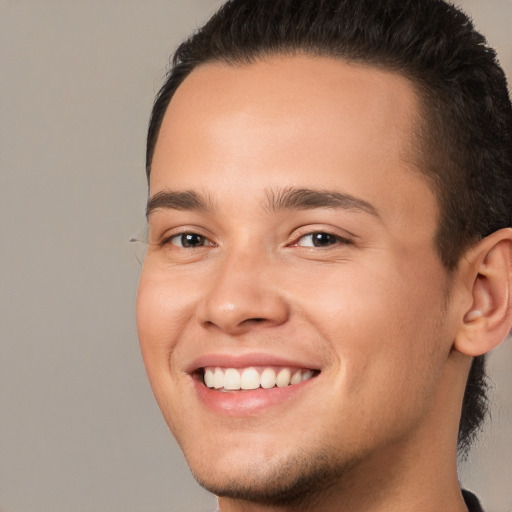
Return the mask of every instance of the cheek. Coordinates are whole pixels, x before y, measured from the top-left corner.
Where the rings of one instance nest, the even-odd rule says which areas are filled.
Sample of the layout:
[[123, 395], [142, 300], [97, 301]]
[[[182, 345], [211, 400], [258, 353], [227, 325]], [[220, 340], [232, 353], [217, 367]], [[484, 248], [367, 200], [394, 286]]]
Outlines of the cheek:
[[309, 284], [307, 297], [302, 306], [302, 312], [328, 342], [333, 353], [337, 357], [344, 389], [354, 392], [370, 388], [383, 390], [392, 386], [397, 393], [407, 393], [408, 385], [426, 387], [433, 377], [432, 366], [441, 366], [444, 353], [448, 351], [441, 329], [443, 310], [443, 287], [436, 273], [414, 268], [406, 275], [405, 265], [381, 262], [379, 268], [354, 265], [322, 277], [318, 274]]
[[178, 418], [183, 414], [180, 410], [180, 402], [177, 398], [176, 379], [179, 373], [172, 368], [172, 363], [176, 350], [178, 337], [183, 328], [183, 310], [179, 295], [173, 292], [173, 288], [167, 280], [159, 278], [153, 273], [143, 269], [139, 282], [136, 309], [137, 327], [142, 356], [148, 377], [153, 393], [165, 419], [172, 431], [176, 428], [174, 418]]
[[363, 430], [376, 441], [390, 435], [398, 437], [419, 423], [431, 406], [437, 381], [441, 375], [443, 363], [440, 347], [441, 332], [432, 320], [433, 313], [439, 315], [442, 305], [431, 296], [420, 296], [412, 292], [408, 286], [398, 284], [400, 279], [396, 276], [380, 277], [370, 272], [365, 272], [360, 275], [338, 280], [331, 280], [329, 290], [316, 294], [311, 293], [308, 301], [309, 319], [327, 342], [337, 364], [329, 368], [331, 383], [329, 408], [326, 414], [330, 419], [338, 438], [344, 438], [340, 445], [351, 446]]
[[152, 265], [143, 268], [139, 281], [137, 297], [137, 326], [142, 349], [151, 347], [155, 349], [161, 350], [173, 343], [179, 333], [183, 328], [184, 323], [194, 309], [193, 300], [187, 292], [187, 287], [182, 286], [174, 279], [169, 279], [170, 272], [162, 272], [154, 269]]
[[183, 306], [180, 302], [180, 296], [175, 291], [175, 287], [156, 273], [143, 267], [139, 282], [136, 307], [137, 330], [143, 359], [150, 382], [156, 395], [158, 381], [167, 379], [170, 375], [170, 362], [177, 338], [183, 326]]

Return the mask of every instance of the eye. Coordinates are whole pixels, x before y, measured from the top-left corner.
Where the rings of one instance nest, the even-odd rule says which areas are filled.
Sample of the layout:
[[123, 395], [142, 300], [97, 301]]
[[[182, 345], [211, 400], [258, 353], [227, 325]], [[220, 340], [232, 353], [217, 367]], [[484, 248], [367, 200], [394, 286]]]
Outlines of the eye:
[[163, 245], [169, 244], [177, 247], [190, 249], [191, 248], [195, 248], [207, 246], [213, 246], [212, 242], [207, 238], [203, 236], [196, 233], [181, 233], [170, 237], [163, 241]]
[[326, 247], [332, 246], [338, 244], [351, 244], [350, 240], [347, 239], [340, 236], [325, 232], [314, 232], [303, 236], [297, 241], [296, 245], [302, 247], [313, 247], [317, 248]]

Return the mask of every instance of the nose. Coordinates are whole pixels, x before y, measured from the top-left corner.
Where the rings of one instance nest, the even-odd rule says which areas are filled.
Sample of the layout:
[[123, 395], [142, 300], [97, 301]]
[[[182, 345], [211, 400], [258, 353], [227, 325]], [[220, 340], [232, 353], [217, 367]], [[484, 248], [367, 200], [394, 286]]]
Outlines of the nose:
[[241, 335], [255, 329], [279, 326], [287, 321], [289, 314], [289, 308], [284, 296], [284, 290], [280, 289], [275, 266], [263, 256], [245, 254], [233, 255], [219, 264], [208, 289], [197, 308], [198, 321], [204, 326], [210, 328], [214, 326], [224, 332], [234, 336]]

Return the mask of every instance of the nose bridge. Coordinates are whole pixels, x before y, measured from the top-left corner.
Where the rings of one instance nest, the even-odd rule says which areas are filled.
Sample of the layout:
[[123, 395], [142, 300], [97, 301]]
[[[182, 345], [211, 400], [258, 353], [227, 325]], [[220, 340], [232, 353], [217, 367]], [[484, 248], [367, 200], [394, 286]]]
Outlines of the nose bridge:
[[240, 334], [250, 329], [255, 325], [279, 325], [287, 319], [288, 309], [278, 285], [276, 263], [267, 251], [255, 248], [252, 244], [248, 244], [229, 251], [217, 262], [217, 267], [209, 288], [201, 304], [198, 308], [199, 321], [206, 325], [214, 325], [222, 330], [231, 334]]

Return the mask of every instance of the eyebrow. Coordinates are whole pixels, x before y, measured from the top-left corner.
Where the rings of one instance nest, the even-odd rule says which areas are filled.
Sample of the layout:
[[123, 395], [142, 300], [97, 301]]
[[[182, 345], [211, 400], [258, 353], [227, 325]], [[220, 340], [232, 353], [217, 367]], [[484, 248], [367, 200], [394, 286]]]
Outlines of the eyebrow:
[[348, 194], [332, 191], [302, 188], [286, 188], [282, 190], [271, 190], [267, 191], [267, 203], [266, 207], [272, 212], [287, 210], [302, 210], [322, 208], [336, 208], [367, 213], [380, 219], [380, 216], [376, 208], [370, 203], [366, 201]]
[[206, 212], [210, 212], [212, 209], [212, 204], [210, 200], [194, 191], [176, 191], [164, 190], [157, 193], [148, 199], [146, 210], [146, 218], [155, 210], [161, 208], [187, 211], [188, 210], [193, 210]]
[[[338, 192], [315, 189], [287, 187], [279, 190], [266, 190], [266, 202], [265, 206], [268, 211], [275, 212], [290, 210], [303, 210], [325, 208], [336, 208], [367, 213], [381, 219], [378, 211], [371, 203], [348, 194]], [[146, 210], [147, 217], [155, 210], [161, 208], [188, 211], [199, 211], [209, 213], [213, 211], [213, 204], [210, 199], [194, 191], [176, 191], [164, 190], [157, 193], [148, 199]]]

